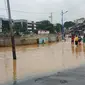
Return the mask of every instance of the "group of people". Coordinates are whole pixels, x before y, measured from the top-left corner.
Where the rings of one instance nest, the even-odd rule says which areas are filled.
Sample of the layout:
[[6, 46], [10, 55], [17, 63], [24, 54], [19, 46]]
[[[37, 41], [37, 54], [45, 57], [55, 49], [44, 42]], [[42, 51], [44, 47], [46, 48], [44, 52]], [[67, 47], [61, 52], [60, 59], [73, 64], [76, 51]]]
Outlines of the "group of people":
[[84, 45], [85, 43], [85, 33], [82, 39], [81, 35], [75, 35], [73, 34], [71, 38], [71, 43], [74, 44], [74, 41], [76, 46], [81, 45], [81, 42], [82, 40]]

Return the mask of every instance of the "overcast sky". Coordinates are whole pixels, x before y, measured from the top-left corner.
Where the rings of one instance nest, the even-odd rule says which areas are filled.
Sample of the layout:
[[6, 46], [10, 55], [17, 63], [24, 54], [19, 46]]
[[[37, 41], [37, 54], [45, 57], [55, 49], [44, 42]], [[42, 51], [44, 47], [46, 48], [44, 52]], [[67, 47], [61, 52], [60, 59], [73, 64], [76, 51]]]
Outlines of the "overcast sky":
[[[61, 10], [68, 11], [68, 13], [64, 15], [64, 21], [73, 20], [77, 19], [78, 18], [85, 17], [85, 0], [10, 0], [11, 8], [12, 10], [16, 10], [17, 11], [12, 11], [12, 18], [15, 19], [26, 19], [30, 21], [31, 20], [35, 21], [44, 20], [50, 20], [49, 15], [50, 17], [51, 11], [53, 14], [53, 23], [56, 23], [61, 22]], [[7, 11], [5, 10], [0, 9], [0, 17], [7, 17]], [[5, 0], [0, 0], [0, 8], [6, 8], [5, 2], [7, 1]], [[25, 12], [22, 12], [23, 11]]]

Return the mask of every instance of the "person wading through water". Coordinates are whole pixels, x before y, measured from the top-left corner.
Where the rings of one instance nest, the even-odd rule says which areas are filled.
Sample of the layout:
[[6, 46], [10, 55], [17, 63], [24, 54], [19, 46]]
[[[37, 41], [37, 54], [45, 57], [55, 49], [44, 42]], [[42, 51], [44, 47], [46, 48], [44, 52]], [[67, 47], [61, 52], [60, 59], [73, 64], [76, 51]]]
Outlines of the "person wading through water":
[[77, 34], [74, 40], [75, 40], [75, 45], [78, 46], [78, 39], [79, 41]]
[[75, 35], [72, 34], [71, 40], [71, 44], [74, 44]]
[[78, 44], [81, 45], [81, 43], [82, 39], [80, 33], [78, 39]]

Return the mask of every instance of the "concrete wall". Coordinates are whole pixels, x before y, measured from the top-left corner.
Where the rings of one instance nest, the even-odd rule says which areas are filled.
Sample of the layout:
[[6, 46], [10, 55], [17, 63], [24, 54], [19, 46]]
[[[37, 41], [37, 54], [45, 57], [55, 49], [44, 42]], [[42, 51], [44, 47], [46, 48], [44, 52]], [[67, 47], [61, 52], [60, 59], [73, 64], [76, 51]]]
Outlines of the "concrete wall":
[[[35, 39], [27, 39], [29, 40], [22, 39], [19, 37], [17, 38], [15, 38], [15, 44], [18, 45], [26, 45], [37, 44], [37, 40]], [[0, 38], [0, 46], [11, 46], [11, 38], [9, 37], [10, 38], [6, 37], [8, 38]]]
[[48, 35], [48, 38], [49, 42], [53, 42], [57, 41], [57, 35], [55, 34], [52, 34]]
[[7, 37], [4, 38], [4, 37], [1, 38], [0, 36], [0, 46], [11, 46], [11, 39]]
[[[61, 40], [61, 36], [59, 36], [55, 34], [50, 34], [48, 35], [29, 35], [21, 37], [15, 37], [15, 44], [18, 45], [26, 45], [37, 44], [39, 39], [44, 39], [45, 43], [51, 42], [55, 42], [59, 40], [60, 41]], [[11, 38], [9, 37], [0, 37], [0, 46], [11, 46]], [[45, 40], [48, 39], [47, 41]]]

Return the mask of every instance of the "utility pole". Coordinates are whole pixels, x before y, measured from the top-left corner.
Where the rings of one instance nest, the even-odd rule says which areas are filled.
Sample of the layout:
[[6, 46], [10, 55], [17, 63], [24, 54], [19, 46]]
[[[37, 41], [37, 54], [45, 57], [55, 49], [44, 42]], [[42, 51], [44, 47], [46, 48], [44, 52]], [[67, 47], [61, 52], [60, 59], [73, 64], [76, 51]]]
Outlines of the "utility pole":
[[53, 14], [51, 12], [51, 24], [53, 20]]
[[69, 11], [63, 12], [63, 9], [61, 13], [62, 19], [61, 17], [62, 27], [62, 38], [64, 41], [64, 22], [63, 24], [64, 18], [63, 19], [64, 15], [65, 14]]
[[61, 16], [62, 16], [61, 20], [62, 24], [62, 38], [64, 41], [64, 30], [63, 19], [63, 11], [62, 9]]
[[7, 0], [7, 4], [8, 12], [9, 23], [10, 29], [11, 37], [12, 49], [13, 59], [16, 60], [16, 54], [15, 43], [13, 30], [12, 24], [11, 13], [10, 8], [10, 4], [9, 0]]
[[51, 20], [51, 24], [53, 20], [53, 15], [51, 11], [51, 15], [49, 17]]

